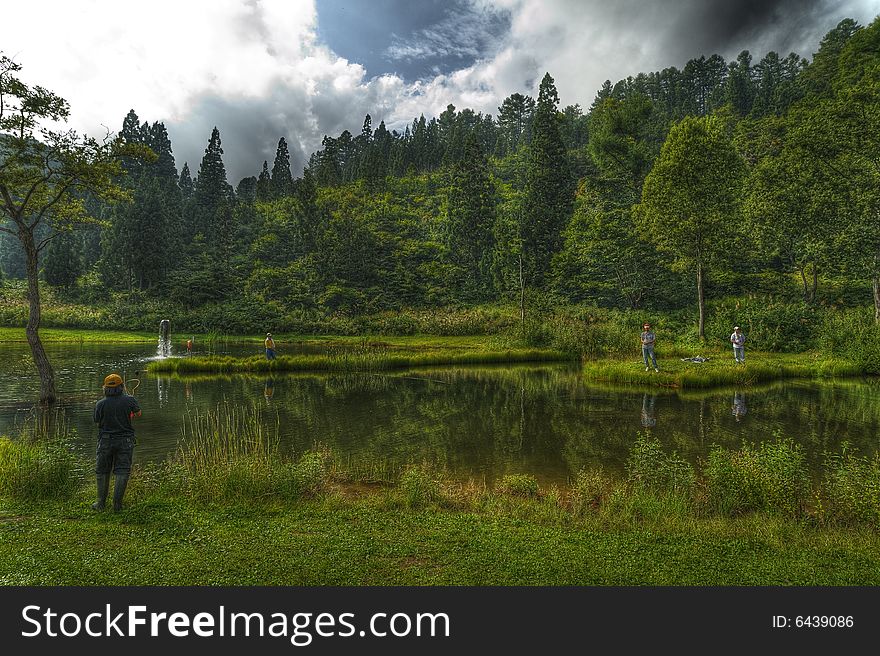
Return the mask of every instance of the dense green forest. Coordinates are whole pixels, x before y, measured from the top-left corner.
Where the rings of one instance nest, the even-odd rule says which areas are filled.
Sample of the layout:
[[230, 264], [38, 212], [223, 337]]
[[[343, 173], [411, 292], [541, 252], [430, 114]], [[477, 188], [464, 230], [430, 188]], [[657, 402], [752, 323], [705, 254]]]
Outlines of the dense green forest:
[[[119, 133], [126, 144], [148, 146], [158, 157], [152, 161], [125, 156], [120, 184], [130, 192], [130, 201], [111, 204], [84, 195], [84, 209], [99, 222], [57, 234], [42, 226], [41, 276], [59, 302], [78, 307], [110, 308], [116, 327], [153, 328], [157, 316], [187, 317], [187, 328], [252, 333], [268, 326], [279, 332], [308, 319], [312, 324], [373, 314], [505, 304], [527, 310], [572, 305], [651, 312], [700, 307], [698, 333], [703, 334], [703, 299], [775, 298], [800, 305], [873, 306], [876, 321], [880, 314], [880, 18], [866, 27], [845, 19], [823, 38], [812, 60], [770, 52], [757, 61], [745, 50], [732, 63], [717, 55], [695, 59], [684, 65], [603, 84], [590, 108], [561, 104], [550, 73], [542, 79], [537, 99], [516, 93], [503, 100], [496, 117], [450, 106], [436, 118], [418, 117], [400, 133], [366, 116], [359, 134], [326, 135], [299, 178], [292, 175], [287, 143], [280, 138], [274, 161], [232, 187], [227, 178], [219, 129], [214, 127], [198, 168], [177, 170], [166, 126], [129, 112]], [[25, 277], [24, 256], [14, 234], [0, 233], [0, 265], [6, 281]], [[5, 303], [0, 322], [23, 326], [27, 309]], [[12, 299], [25, 288], [7, 281], [3, 299]]]

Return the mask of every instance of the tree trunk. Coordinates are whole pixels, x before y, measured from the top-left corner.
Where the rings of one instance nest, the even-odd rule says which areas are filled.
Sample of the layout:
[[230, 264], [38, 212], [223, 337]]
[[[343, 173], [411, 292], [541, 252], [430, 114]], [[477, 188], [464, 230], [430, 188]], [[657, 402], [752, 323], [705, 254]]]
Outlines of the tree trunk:
[[818, 266], [814, 261], [813, 265], [812, 278], [812, 285], [810, 297], [811, 303], [815, 303], [817, 298], [818, 278]]
[[701, 263], [697, 265], [697, 281], [698, 303], [699, 312], [698, 335], [701, 340], [705, 339], [704, 330], [705, 308], [704, 297], [703, 274], [703, 268]]
[[802, 281], [804, 302], [806, 303], [810, 303], [810, 299], [809, 288], [807, 279], [805, 271], [805, 267], [798, 266], [798, 270]]
[[45, 352], [38, 333], [41, 320], [41, 306], [38, 275], [38, 254], [33, 234], [25, 231], [20, 233], [21, 242], [25, 252], [28, 286], [29, 316], [26, 328], [26, 335], [40, 379], [40, 403], [51, 404], [55, 402], [57, 398], [54, 377], [54, 371]]
[[521, 323], [521, 327], [525, 328], [524, 327], [525, 315], [524, 292], [525, 287], [524, 286], [523, 268], [522, 257], [521, 253], [519, 256], [519, 271], [520, 293], [520, 301]]
[[875, 274], [872, 281], [874, 304], [874, 316], [876, 324], [880, 324], [880, 275]]

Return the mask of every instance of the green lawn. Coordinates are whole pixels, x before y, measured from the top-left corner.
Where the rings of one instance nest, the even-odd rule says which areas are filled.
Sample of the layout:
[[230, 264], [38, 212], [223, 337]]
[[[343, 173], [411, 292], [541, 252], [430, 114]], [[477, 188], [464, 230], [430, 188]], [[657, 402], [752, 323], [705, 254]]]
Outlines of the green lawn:
[[323, 498], [262, 506], [195, 506], [180, 499], [139, 499], [120, 514], [91, 512], [85, 500], [28, 505], [0, 499], [0, 584], [15, 585], [880, 585], [880, 538], [875, 533], [818, 529], [773, 517], [757, 515], [734, 519], [611, 525], [596, 521], [560, 521], [534, 516], [537, 501], [511, 500], [505, 510], [465, 511], [436, 508], [413, 510], [397, 507], [381, 492], [351, 499], [333, 493]]

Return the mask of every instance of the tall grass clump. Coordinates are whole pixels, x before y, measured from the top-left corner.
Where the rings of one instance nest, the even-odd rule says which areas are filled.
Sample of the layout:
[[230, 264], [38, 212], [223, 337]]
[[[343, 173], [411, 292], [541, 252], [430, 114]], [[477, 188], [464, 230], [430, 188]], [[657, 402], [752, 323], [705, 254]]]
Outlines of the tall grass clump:
[[826, 516], [833, 521], [849, 524], [867, 523], [876, 527], [880, 526], [880, 453], [876, 453], [871, 457], [856, 456], [844, 445], [842, 452], [828, 456], [825, 463], [824, 490], [827, 507], [823, 508]]
[[802, 447], [789, 439], [772, 442], [762, 442], [757, 448], [747, 445], [737, 451], [732, 451], [716, 446], [712, 448], [703, 471], [706, 487], [706, 500], [712, 510], [728, 517], [754, 511], [777, 513], [792, 517], [803, 514], [811, 492], [808, 472]]
[[694, 467], [675, 452], [669, 453], [664, 452], [658, 439], [639, 433], [625, 467], [629, 483], [638, 488], [644, 488], [660, 492], [670, 492], [676, 494], [689, 494], [693, 489], [696, 478]]
[[277, 488], [285, 492], [287, 496], [295, 498], [300, 497], [314, 497], [325, 489], [330, 477], [331, 452], [323, 446], [317, 446], [314, 450], [304, 453], [297, 462], [286, 466], [282, 470], [285, 475], [279, 477]]
[[498, 484], [498, 490], [504, 495], [527, 498], [537, 498], [539, 491], [537, 480], [532, 475], [518, 474], [509, 474], [502, 477]]
[[594, 469], [584, 469], [579, 471], [569, 490], [569, 495], [571, 510], [575, 516], [582, 517], [598, 511], [606, 502], [616, 487], [613, 479], [603, 471]]
[[862, 373], [873, 374], [880, 374], [880, 327], [874, 323], [873, 315], [867, 309], [856, 309], [852, 310], [827, 313], [818, 338], [818, 345], [823, 353], [844, 358], [857, 366]]
[[194, 497], [208, 501], [218, 501], [244, 498], [256, 499], [277, 493], [275, 472], [279, 463], [277, 422], [274, 431], [266, 428], [263, 415], [256, 405], [242, 410], [222, 403], [216, 411], [196, 412], [187, 417], [184, 427], [184, 439], [172, 461], [172, 468], [177, 470], [186, 491]]
[[214, 411], [189, 415], [184, 426], [184, 439], [168, 466], [168, 476], [189, 496], [203, 501], [214, 502], [246, 501], [255, 502], [271, 498], [292, 499], [315, 495], [325, 488], [330, 476], [330, 452], [320, 446], [294, 461], [279, 450], [279, 419], [267, 417], [259, 406], [240, 408], [222, 404]]
[[71, 498], [82, 485], [84, 466], [73, 453], [66, 442], [56, 439], [33, 440], [26, 438], [15, 440], [0, 436], [0, 495], [22, 500], [38, 500], [52, 498]]
[[399, 480], [398, 488], [406, 506], [415, 509], [422, 508], [434, 503], [440, 503], [443, 499], [442, 478], [434, 468], [427, 464], [409, 466], [405, 470]]

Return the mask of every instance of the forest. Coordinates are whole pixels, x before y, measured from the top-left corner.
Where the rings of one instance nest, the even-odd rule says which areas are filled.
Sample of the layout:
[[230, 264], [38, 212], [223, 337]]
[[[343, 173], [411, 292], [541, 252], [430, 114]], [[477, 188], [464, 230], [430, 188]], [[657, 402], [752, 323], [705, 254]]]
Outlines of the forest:
[[[516, 308], [515, 316], [564, 306], [657, 312], [689, 310], [698, 336], [704, 336], [707, 304], [751, 298], [798, 307], [872, 307], [875, 322], [880, 317], [880, 19], [864, 27], [847, 18], [822, 38], [812, 59], [769, 52], [758, 60], [745, 50], [733, 62], [716, 55], [601, 85], [590, 108], [561, 104], [551, 73], [544, 75], [536, 98], [516, 93], [503, 100], [495, 116], [449, 106], [437, 118], [416, 117], [401, 133], [367, 115], [359, 132], [327, 135], [298, 178], [292, 174], [286, 138], [280, 137], [273, 162], [233, 186], [226, 177], [220, 129], [213, 127], [201, 163], [177, 169], [165, 124], [141, 119], [133, 108], [124, 119], [118, 137], [131, 148], [115, 179], [126, 197], [113, 203], [84, 193], [79, 198], [86, 221], [37, 225], [40, 275], [62, 312], [47, 315], [43, 325], [153, 329], [159, 317], [174, 316], [180, 329], [245, 333], [265, 330], [357, 333], [357, 317], [384, 315], [391, 332], [415, 332], [421, 328], [400, 313], [490, 307]], [[0, 231], [0, 265], [4, 282], [0, 324], [16, 326], [26, 322], [24, 251], [13, 230]]]

